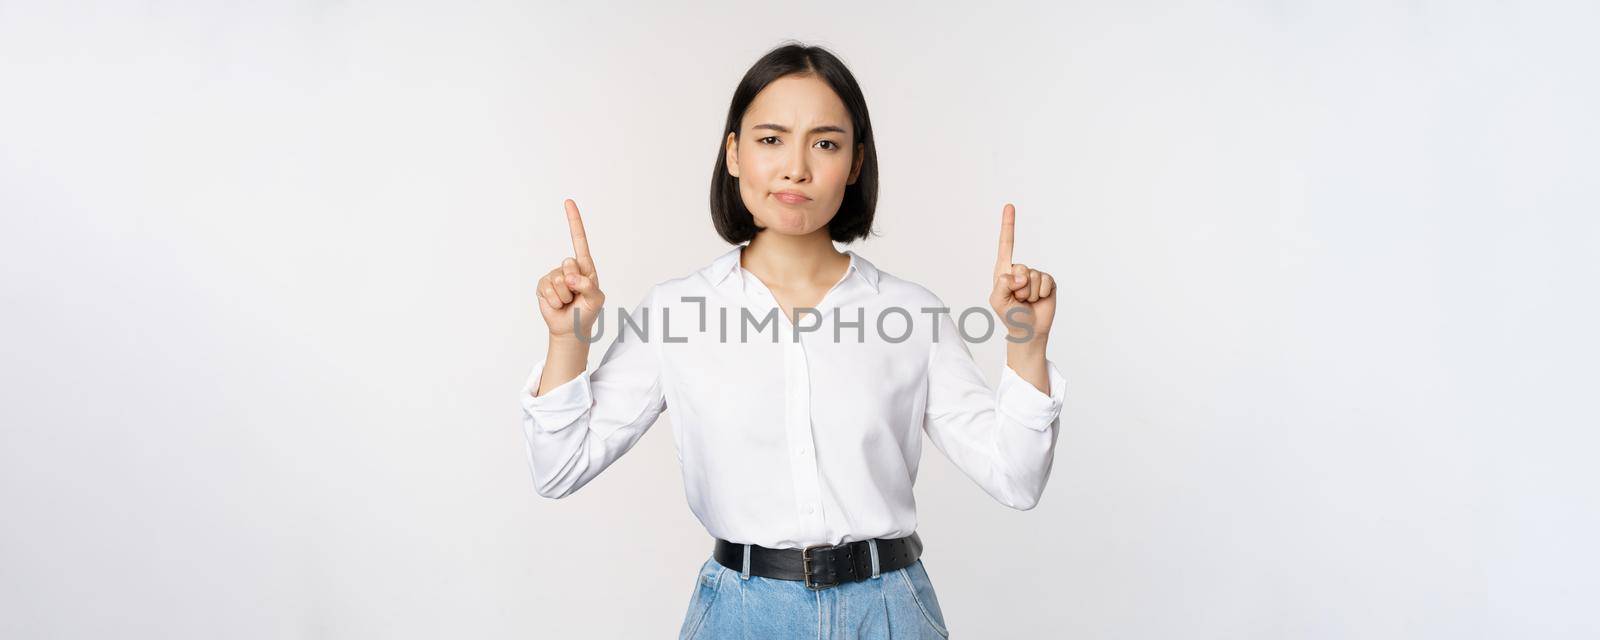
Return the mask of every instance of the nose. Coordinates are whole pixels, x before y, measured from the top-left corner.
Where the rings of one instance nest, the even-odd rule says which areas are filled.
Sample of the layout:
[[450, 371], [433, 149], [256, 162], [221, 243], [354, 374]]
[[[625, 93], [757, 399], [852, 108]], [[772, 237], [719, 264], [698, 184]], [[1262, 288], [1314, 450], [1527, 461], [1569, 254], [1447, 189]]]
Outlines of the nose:
[[804, 182], [809, 180], [809, 167], [807, 149], [800, 145], [792, 145], [796, 149], [790, 153], [785, 170], [785, 178], [798, 182]]

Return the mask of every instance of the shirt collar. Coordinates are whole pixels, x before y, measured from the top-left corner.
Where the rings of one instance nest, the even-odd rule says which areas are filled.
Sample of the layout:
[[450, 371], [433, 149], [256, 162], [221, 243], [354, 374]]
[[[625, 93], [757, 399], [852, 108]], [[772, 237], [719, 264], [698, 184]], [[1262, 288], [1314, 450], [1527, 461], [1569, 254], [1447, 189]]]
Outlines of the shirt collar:
[[[732, 275], [738, 270], [742, 253], [747, 244], [740, 244], [718, 257], [701, 271], [712, 284], [719, 287], [731, 282], [736, 283], [741, 281]], [[846, 277], [852, 276], [861, 280], [876, 294], [879, 290], [879, 272], [870, 261], [851, 250], [843, 251], [851, 258]]]

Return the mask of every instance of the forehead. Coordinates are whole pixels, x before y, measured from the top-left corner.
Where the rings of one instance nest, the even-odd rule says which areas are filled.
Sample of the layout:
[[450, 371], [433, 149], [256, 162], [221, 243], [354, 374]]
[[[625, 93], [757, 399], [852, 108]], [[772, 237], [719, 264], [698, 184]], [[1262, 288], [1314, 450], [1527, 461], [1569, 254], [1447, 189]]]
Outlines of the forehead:
[[748, 127], [755, 124], [770, 123], [789, 125], [791, 129], [798, 130], [820, 124], [832, 124], [851, 129], [851, 122], [848, 110], [835, 92], [823, 81], [813, 76], [787, 76], [771, 82], [757, 95], [746, 111], [741, 127]]

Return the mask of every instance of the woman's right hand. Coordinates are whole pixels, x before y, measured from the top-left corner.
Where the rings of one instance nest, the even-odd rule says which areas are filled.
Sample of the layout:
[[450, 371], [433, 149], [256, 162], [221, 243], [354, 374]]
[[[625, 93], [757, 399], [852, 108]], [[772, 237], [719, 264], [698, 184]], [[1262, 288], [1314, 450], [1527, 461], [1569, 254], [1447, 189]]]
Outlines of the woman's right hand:
[[[545, 275], [539, 282], [539, 307], [552, 339], [573, 340], [585, 339], [592, 335], [592, 329], [601, 312], [605, 297], [599, 286], [598, 277], [589, 250], [579, 210], [573, 200], [567, 199], [564, 204], [575, 256], [564, 258], [560, 265]], [[574, 309], [578, 311], [579, 319], [575, 326], [573, 318]]]

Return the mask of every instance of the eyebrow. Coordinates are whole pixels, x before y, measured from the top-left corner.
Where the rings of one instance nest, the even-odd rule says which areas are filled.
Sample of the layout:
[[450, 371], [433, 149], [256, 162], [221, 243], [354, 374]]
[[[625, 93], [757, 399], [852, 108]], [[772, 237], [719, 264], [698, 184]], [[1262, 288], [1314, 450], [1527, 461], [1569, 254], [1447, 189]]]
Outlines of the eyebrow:
[[[823, 125], [811, 129], [809, 133], [813, 134], [828, 132], [834, 132], [842, 134], [848, 133], [847, 129], [834, 125]], [[763, 123], [752, 126], [752, 129], [766, 129], [775, 130], [784, 133], [790, 132], [790, 129], [781, 125], [770, 123]]]

